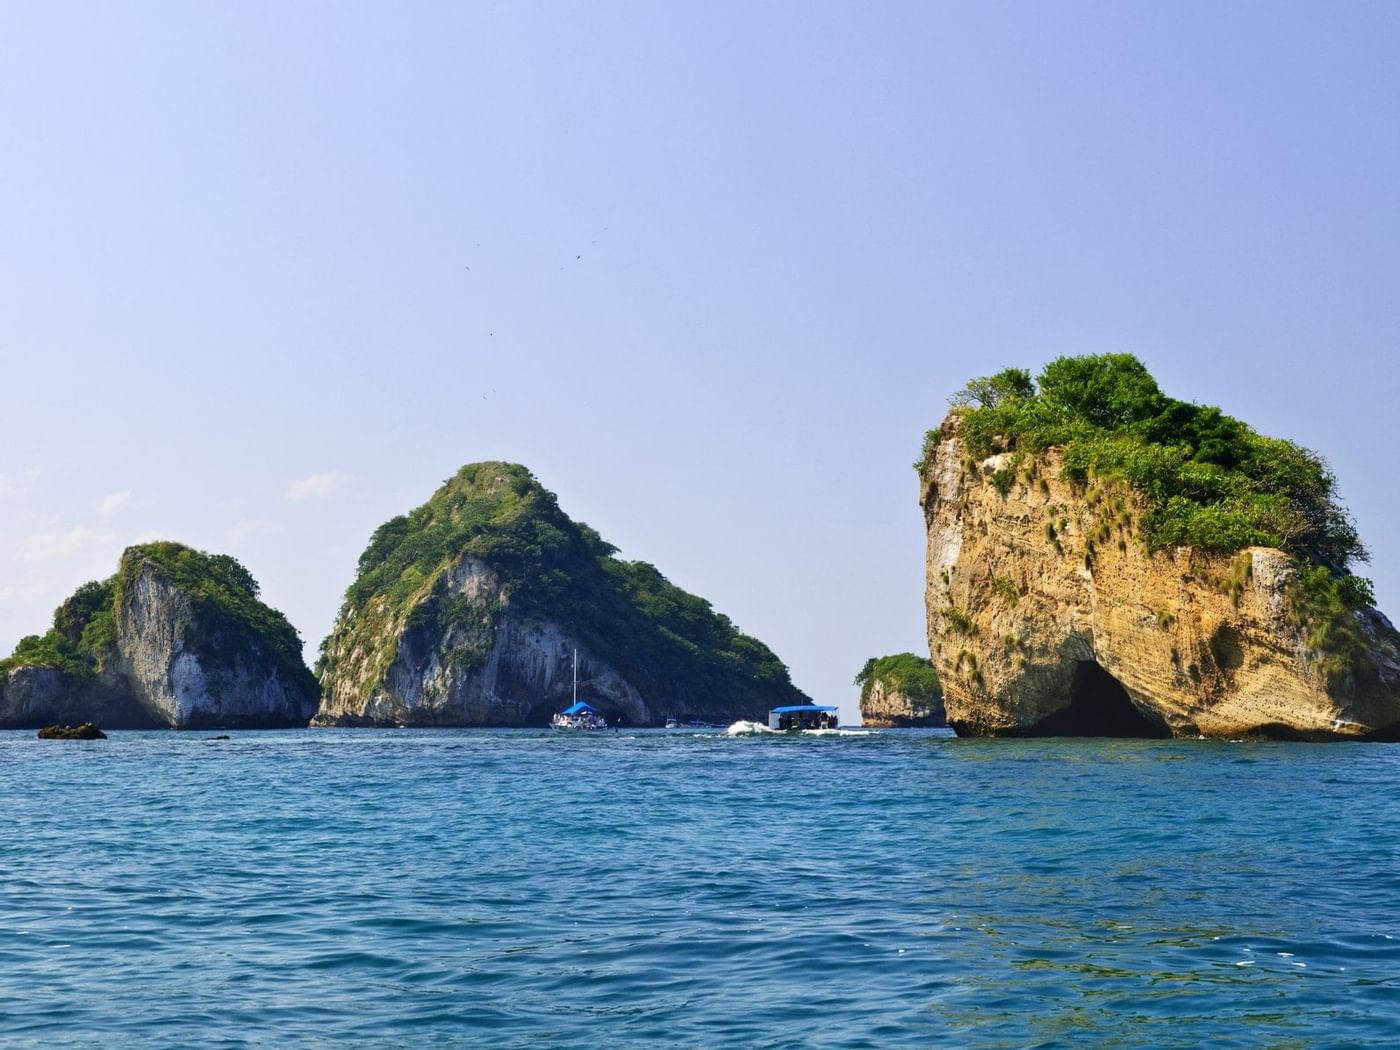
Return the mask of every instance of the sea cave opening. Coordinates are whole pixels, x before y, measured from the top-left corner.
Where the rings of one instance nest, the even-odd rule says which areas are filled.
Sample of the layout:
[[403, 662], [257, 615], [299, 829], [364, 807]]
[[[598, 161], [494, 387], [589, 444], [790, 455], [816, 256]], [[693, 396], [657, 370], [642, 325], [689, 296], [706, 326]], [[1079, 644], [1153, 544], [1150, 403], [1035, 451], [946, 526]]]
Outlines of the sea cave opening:
[[1071, 681], [1069, 704], [1036, 724], [1027, 735], [1167, 739], [1171, 734], [1165, 724], [1135, 707], [1122, 683], [1093, 660], [1079, 660]]
[[531, 728], [546, 728], [550, 726], [552, 717], [557, 710], [561, 709], [558, 705], [550, 703], [542, 703], [532, 707], [527, 714], [522, 725]]

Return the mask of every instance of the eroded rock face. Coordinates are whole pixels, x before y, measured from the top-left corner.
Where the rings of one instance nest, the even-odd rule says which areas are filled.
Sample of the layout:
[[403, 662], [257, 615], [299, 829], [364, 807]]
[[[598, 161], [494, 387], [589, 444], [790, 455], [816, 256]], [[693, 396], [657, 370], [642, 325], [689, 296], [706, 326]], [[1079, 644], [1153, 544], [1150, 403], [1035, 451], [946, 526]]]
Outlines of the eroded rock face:
[[1274, 736], [1319, 739], [1394, 737], [1400, 729], [1400, 634], [1374, 609], [1355, 614], [1368, 651], [1340, 666], [1310, 646], [1289, 601], [1295, 570], [1287, 554], [1257, 547], [1226, 557], [1208, 557], [1185, 548], [1148, 554], [1137, 534], [1143, 506], [1127, 486], [1093, 482], [1078, 490], [1062, 479], [1057, 452], [1017, 461], [1008, 452], [970, 463], [953, 415], [921, 479], [928, 540], [926, 591], [930, 652], [942, 682], [949, 724], [964, 735]]
[[862, 693], [860, 704], [862, 723], [867, 726], [881, 728], [938, 727], [946, 725], [946, 715], [941, 701], [927, 702], [914, 700], [909, 694], [880, 680], [871, 682]]
[[118, 670], [125, 677], [141, 705], [157, 724], [176, 728], [305, 726], [315, 712], [318, 697], [305, 681], [292, 681], [253, 645], [231, 644], [201, 623], [188, 595], [162, 577], [158, 570], [147, 565], [134, 580], [127, 601], [119, 607], [117, 620]]
[[380, 636], [370, 639], [337, 626], [330, 639], [323, 705], [315, 720], [318, 725], [522, 726], [547, 724], [551, 714], [568, 704], [573, 691], [573, 653], [578, 652], [579, 695], [608, 713], [612, 723], [620, 717], [629, 724], [651, 724], [663, 718], [617, 671], [559, 624], [516, 613], [497, 575], [481, 561], [464, 556], [400, 622], [389, 622]]

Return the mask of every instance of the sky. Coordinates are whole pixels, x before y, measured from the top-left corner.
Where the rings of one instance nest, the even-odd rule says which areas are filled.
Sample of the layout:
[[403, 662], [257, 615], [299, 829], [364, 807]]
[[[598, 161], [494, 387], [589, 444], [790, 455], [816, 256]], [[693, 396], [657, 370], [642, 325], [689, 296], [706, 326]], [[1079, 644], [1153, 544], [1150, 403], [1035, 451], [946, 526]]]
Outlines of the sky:
[[0, 651], [47, 627], [53, 608], [84, 580], [110, 576], [125, 545], [161, 537], [238, 557], [316, 652], [374, 527], [422, 502], [463, 463], [499, 458], [526, 464], [572, 516], [705, 599], [778, 652], [802, 690], [856, 718], [854, 675], [868, 657], [925, 648], [924, 536], [913, 469], [923, 437], [967, 378], [1076, 353], [1133, 352], [1172, 396], [1221, 406], [1265, 433], [1293, 438], [1327, 458], [1370, 549], [1379, 607], [1400, 615], [1400, 505], [1391, 439], [1400, 388], [1400, 5], [1389, 3], [403, 3], [0, 3]]

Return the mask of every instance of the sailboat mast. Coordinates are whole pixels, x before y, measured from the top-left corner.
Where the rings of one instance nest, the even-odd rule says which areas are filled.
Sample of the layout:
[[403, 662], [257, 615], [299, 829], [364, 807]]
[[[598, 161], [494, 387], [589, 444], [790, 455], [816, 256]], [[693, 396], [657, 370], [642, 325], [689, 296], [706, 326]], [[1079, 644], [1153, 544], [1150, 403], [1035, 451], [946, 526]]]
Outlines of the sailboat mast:
[[577, 689], [578, 679], [577, 656], [577, 649], [573, 649], [573, 702], [577, 704]]

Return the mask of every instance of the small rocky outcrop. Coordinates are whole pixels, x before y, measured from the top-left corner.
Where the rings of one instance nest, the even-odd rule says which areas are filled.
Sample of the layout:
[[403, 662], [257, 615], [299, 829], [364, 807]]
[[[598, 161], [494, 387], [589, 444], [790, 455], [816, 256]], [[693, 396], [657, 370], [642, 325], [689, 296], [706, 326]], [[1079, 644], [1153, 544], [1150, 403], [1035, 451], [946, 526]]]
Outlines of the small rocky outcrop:
[[39, 739], [87, 740], [107, 739], [107, 734], [90, 721], [77, 726], [65, 725], [50, 725], [39, 729], [37, 735]]
[[153, 543], [127, 549], [113, 578], [83, 586], [55, 612], [53, 627], [46, 635], [23, 638], [12, 657], [0, 662], [0, 727], [21, 728], [92, 721], [119, 728], [287, 727], [307, 724], [316, 707], [319, 687], [302, 661], [300, 639], [284, 617], [258, 600], [258, 586], [244, 567], [228, 556], [206, 554], [175, 543]]
[[[1110, 735], [1156, 737], [1396, 738], [1400, 733], [1400, 634], [1367, 601], [1369, 586], [1336, 567], [1361, 544], [1331, 497], [1332, 478], [1312, 453], [1258, 435], [1218, 411], [1163, 399], [1130, 357], [1113, 363], [1120, 373], [1133, 372], [1145, 410], [1113, 384], [1119, 431], [1081, 422], [1105, 401], [1040, 404], [1026, 374], [1011, 373], [1013, 391], [989, 392], [985, 408], [956, 409], [928, 439], [919, 475], [927, 530], [926, 600], [930, 651], [943, 685], [948, 721], [962, 735]], [[1228, 550], [1230, 537], [1267, 536], [1272, 528], [1293, 548], [1246, 543]], [[1087, 434], [1063, 445], [1036, 448], [1045, 433]], [[1165, 417], [1171, 423], [1157, 444], [1142, 439]], [[1174, 528], [1200, 545], [1161, 542]], [[1216, 445], [1191, 438], [1208, 427]]]
[[551, 494], [522, 466], [492, 462], [465, 466], [423, 506], [380, 527], [372, 537], [317, 666], [324, 695], [316, 725], [513, 726], [543, 725], [570, 701], [576, 652], [580, 696], [601, 709], [611, 724], [658, 725], [666, 715], [715, 722], [764, 717], [770, 707], [808, 701], [789, 681], [787, 670], [765, 645], [742, 633], [701, 599], [679, 590], [648, 564], [622, 561], [595, 531], [566, 517]]
[[861, 687], [860, 707], [863, 724], [872, 727], [896, 728], [919, 727], [939, 727], [947, 725], [940, 684], [935, 670], [929, 660], [911, 653], [903, 653], [898, 655], [869, 659], [854, 680]]

